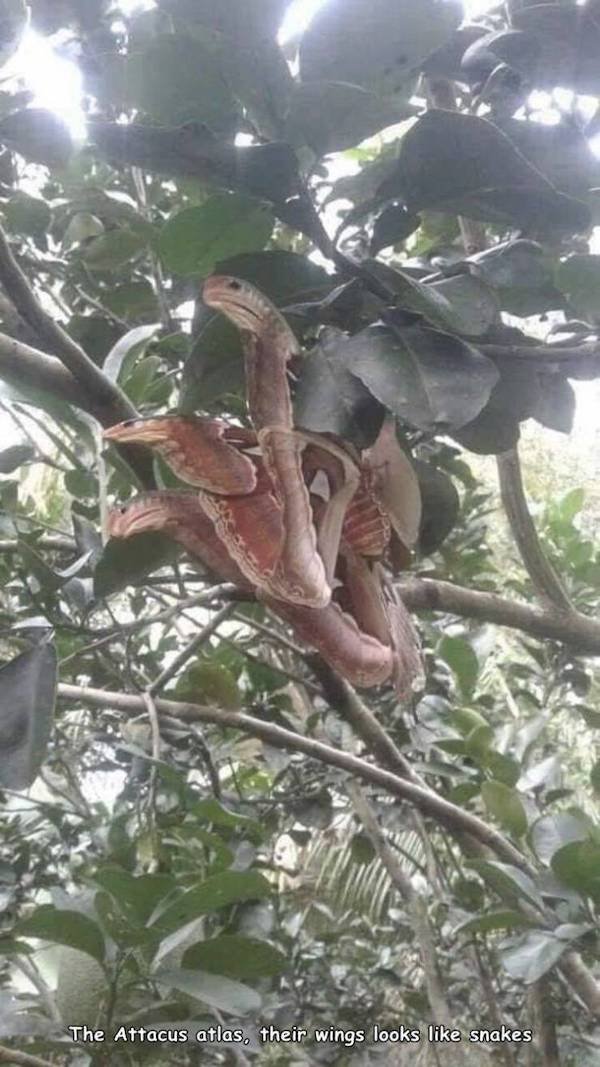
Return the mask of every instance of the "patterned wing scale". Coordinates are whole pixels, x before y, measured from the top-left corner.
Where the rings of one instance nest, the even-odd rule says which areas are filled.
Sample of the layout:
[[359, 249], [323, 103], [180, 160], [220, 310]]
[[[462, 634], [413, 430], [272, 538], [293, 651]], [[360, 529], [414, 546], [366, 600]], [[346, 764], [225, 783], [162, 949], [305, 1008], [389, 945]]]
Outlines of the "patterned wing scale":
[[391, 676], [394, 666], [392, 649], [359, 629], [356, 620], [335, 602], [322, 609], [306, 609], [293, 604], [273, 601], [269, 598], [261, 598], [285, 621], [289, 623], [297, 635], [310, 646], [316, 649], [331, 666], [355, 686], [372, 687], [383, 683]]
[[198, 495], [198, 501], [203, 512], [211, 521], [218, 537], [247, 580], [257, 587], [270, 587], [280, 560], [284, 534], [282, 509], [274, 493], [272, 484], [264, 469], [259, 465], [257, 469], [257, 484], [253, 492], [244, 496], [226, 497], [201, 491]]
[[126, 505], [110, 510], [108, 522], [109, 537], [126, 538], [141, 532], [152, 531], [163, 532], [179, 543], [193, 556], [201, 561], [203, 565], [223, 580], [232, 582], [249, 591], [253, 588], [230, 555], [216, 533], [214, 525], [202, 509], [197, 493], [173, 490], [152, 492], [137, 496]]
[[256, 475], [253, 460], [240, 449], [255, 444], [255, 435], [238, 427], [231, 427], [219, 420], [202, 419], [197, 417], [169, 416], [131, 420], [106, 430], [104, 436], [109, 440], [122, 443], [129, 442], [147, 444], [159, 453], [175, 474], [188, 484], [223, 495], [236, 495], [252, 492], [256, 484]]
[[342, 531], [342, 538], [360, 555], [371, 558], [381, 558], [385, 553], [390, 542], [391, 524], [383, 508], [377, 499], [372, 487], [372, 472], [368, 469], [363, 469], [359, 486], [347, 510]]

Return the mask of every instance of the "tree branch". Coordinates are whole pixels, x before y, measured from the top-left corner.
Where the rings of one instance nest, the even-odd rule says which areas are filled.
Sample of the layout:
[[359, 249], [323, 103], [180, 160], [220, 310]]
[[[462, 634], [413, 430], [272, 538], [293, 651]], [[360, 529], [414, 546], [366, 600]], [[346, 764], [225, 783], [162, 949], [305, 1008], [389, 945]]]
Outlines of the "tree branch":
[[549, 639], [571, 646], [580, 654], [600, 656], [600, 624], [576, 612], [568, 614], [549, 609], [540, 609], [487, 592], [467, 589], [445, 581], [419, 578], [406, 578], [395, 584], [405, 604], [411, 610], [417, 612], [430, 610], [488, 622], [524, 632], [541, 639]]
[[0, 280], [19, 314], [36, 332], [43, 344], [53, 351], [89, 396], [94, 396], [101, 406], [111, 409], [114, 423], [137, 416], [136, 409], [117, 385], [113, 384], [63, 328], [45, 311], [37, 299], [27, 277], [15, 259], [4, 232], [0, 226]]
[[[428, 788], [316, 740], [253, 717], [245, 713], [229, 711], [215, 707], [161, 699], [155, 701], [158, 713], [189, 722], [204, 722], [242, 731], [256, 737], [277, 748], [299, 752], [361, 779], [415, 805], [418, 809], [459, 832], [470, 834], [493, 851], [506, 862], [527, 868], [523, 854], [501, 834], [482, 820], [439, 796]], [[57, 691], [60, 698], [87, 704], [104, 709], [110, 707], [130, 715], [137, 715], [147, 710], [143, 697], [60, 683]]]
[[0, 1062], [11, 1064], [23, 1065], [23, 1067], [54, 1067], [54, 1065], [49, 1061], [34, 1055], [32, 1055], [0, 1044]]
[[[42, 389], [53, 397], [71, 404], [95, 418], [105, 428], [136, 414], [135, 409], [126, 400], [126, 409], [115, 403], [115, 395], [91, 387], [75, 377], [60, 360], [0, 332], [0, 378], [19, 389]], [[119, 446], [119, 451], [138, 476], [142, 484], [148, 487], [154, 486], [151, 459], [146, 450], [137, 445]], [[112, 385], [99, 369], [92, 364], [105, 383], [113, 389]]]
[[525, 568], [539, 597], [550, 606], [554, 605], [561, 612], [573, 612], [573, 606], [558, 576], [543, 550], [527, 504], [523, 483], [518, 449], [516, 447], [497, 456], [497, 466], [502, 503], [509, 523], [510, 529]]

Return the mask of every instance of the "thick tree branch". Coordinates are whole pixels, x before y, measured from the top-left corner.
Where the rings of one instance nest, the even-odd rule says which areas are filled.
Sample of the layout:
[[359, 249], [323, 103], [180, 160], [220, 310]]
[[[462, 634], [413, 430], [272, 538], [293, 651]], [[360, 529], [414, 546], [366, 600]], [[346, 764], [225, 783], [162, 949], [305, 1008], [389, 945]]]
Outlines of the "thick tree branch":
[[533, 521], [526, 500], [518, 451], [516, 447], [497, 456], [497, 465], [502, 502], [509, 524], [511, 532], [526, 570], [540, 599], [549, 606], [553, 605], [561, 612], [573, 612], [572, 604], [558, 576], [543, 550]]
[[600, 624], [575, 612], [568, 614], [554, 610], [533, 608], [528, 605], [507, 599], [497, 594], [463, 588], [448, 582], [430, 579], [406, 578], [397, 583], [397, 588], [404, 602], [409, 609], [416, 612], [430, 610], [488, 622], [524, 632], [541, 639], [549, 639], [571, 646], [579, 654], [595, 656], [600, 655]]
[[[523, 854], [501, 834], [482, 820], [439, 796], [428, 788], [369, 763], [362, 759], [313, 739], [243, 713], [227, 711], [219, 708], [160, 699], [155, 702], [158, 713], [190, 722], [204, 722], [240, 730], [258, 738], [277, 748], [299, 752], [361, 779], [415, 805], [419, 810], [459, 832], [470, 834], [493, 851], [498, 857], [521, 868], [526, 867]], [[64, 684], [57, 689], [60, 698], [102, 708], [110, 707], [130, 715], [136, 715], [146, 711], [144, 697]]]
[[54, 352], [89, 396], [95, 396], [98, 404], [112, 410], [113, 423], [137, 416], [137, 412], [121, 389], [110, 381], [74, 340], [69, 335], [43, 308], [37, 299], [27, 277], [15, 259], [4, 232], [0, 226], [0, 281], [21, 317], [33, 328], [44, 345]]
[[23, 1065], [23, 1067], [54, 1067], [54, 1065], [49, 1061], [34, 1055], [32, 1055], [0, 1044], [0, 1063]]
[[[53, 397], [71, 404], [95, 418], [103, 427], [108, 428], [123, 419], [132, 417], [136, 410], [126, 401], [126, 410], [119, 404], [115, 405], [115, 396], [111, 393], [107, 394], [91, 387], [75, 377], [59, 359], [38, 350], [5, 334], [0, 333], [0, 378], [19, 389], [42, 389]], [[151, 488], [154, 484], [151, 458], [145, 449], [133, 445], [119, 446], [120, 452], [138, 476], [143, 485]], [[110, 387], [114, 388], [99, 369], [94, 369]]]

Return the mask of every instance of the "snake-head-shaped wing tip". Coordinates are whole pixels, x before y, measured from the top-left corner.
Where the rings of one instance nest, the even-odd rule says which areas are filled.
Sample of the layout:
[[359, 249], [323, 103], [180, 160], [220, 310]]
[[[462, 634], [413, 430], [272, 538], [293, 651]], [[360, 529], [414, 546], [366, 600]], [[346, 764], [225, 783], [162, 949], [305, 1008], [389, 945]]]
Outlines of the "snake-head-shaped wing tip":
[[241, 449], [255, 444], [253, 433], [240, 428], [232, 427], [221, 420], [179, 415], [166, 415], [128, 420], [105, 431], [104, 437], [111, 442], [145, 444], [159, 453], [175, 474], [188, 484], [224, 495], [236, 495], [252, 492], [256, 485], [256, 473], [254, 463]]

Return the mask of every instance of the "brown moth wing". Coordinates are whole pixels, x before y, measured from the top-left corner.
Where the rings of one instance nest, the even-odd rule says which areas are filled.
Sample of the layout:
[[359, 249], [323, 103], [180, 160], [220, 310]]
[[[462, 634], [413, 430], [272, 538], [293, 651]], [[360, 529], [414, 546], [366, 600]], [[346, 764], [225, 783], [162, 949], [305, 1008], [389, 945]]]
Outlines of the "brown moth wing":
[[107, 440], [123, 443], [144, 443], [158, 452], [175, 474], [190, 485], [224, 495], [236, 495], [252, 492], [256, 485], [255, 463], [242, 450], [256, 443], [254, 432], [231, 426], [220, 420], [188, 416], [168, 415], [157, 417], [134, 419], [110, 428], [104, 435]]

